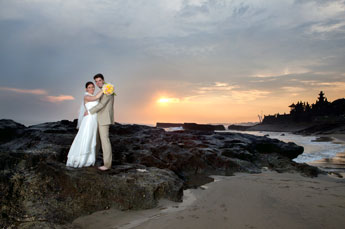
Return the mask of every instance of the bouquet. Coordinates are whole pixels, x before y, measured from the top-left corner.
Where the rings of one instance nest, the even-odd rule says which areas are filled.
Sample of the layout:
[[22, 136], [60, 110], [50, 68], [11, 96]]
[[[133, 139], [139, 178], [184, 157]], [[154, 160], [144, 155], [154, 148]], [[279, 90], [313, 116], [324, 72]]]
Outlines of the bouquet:
[[114, 85], [113, 85], [109, 83], [105, 83], [102, 88], [104, 94], [109, 95], [116, 95], [116, 93], [114, 91]]

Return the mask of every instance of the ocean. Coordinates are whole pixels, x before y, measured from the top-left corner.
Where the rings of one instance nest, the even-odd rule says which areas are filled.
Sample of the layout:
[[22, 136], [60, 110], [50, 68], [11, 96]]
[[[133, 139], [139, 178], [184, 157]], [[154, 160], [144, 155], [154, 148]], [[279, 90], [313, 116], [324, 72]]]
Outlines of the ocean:
[[260, 136], [268, 135], [269, 138], [277, 139], [286, 142], [293, 142], [296, 144], [304, 147], [304, 152], [296, 158], [294, 160], [295, 162], [300, 163], [306, 163], [311, 165], [316, 166], [325, 171], [330, 172], [337, 172], [345, 175], [345, 144], [338, 143], [335, 141], [318, 141], [319, 136], [308, 136], [296, 135], [291, 133], [285, 132], [279, 132], [257, 131], [223, 131], [226, 132], [236, 132], [250, 134]]
[[[216, 131], [219, 132], [235, 132], [249, 134], [253, 135], [262, 136], [268, 135], [268, 137], [280, 140], [284, 142], [293, 142], [296, 144], [304, 147], [304, 153], [293, 160], [298, 163], [306, 163], [311, 165], [316, 166], [325, 171], [330, 172], [337, 172], [345, 175], [345, 144], [340, 144], [335, 141], [331, 141], [326, 139], [326, 141], [320, 141], [318, 136], [307, 136], [297, 135], [287, 132], [279, 132], [257, 131], [239, 131], [228, 130], [224, 131]], [[166, 128], [167, 132], [168, 131], [184, 130], [182, 127], [177, 127], [175, 128]]]

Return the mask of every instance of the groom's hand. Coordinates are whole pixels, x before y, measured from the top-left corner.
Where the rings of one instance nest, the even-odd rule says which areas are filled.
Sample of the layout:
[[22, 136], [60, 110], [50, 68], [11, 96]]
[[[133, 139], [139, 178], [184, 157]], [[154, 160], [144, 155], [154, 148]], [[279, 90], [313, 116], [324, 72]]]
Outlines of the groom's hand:
[[84, 113], [84, 117], [88, 115], [88, 111], [85, 111]]

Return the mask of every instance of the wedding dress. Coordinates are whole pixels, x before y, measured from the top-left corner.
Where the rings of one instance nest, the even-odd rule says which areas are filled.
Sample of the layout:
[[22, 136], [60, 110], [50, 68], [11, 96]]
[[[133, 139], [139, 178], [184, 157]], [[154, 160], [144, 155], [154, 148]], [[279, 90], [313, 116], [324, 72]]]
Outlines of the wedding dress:
[[[77, 168], [90, 166], [95, 164], [96, 156], [96, 147], [97, 125], [97, 114], [89, 114], [83, 118], [85, 107], [88, 112], [92, 108], [98, 104], [98, 101], [92, 101], [85, 104], [83, 102], [81, 107], [78, 124], [79, 130], [70, 148], [66, 165], [70, 167], [74, 167]], [[91, 94], [86, 93], [84, 94], [92, 96]]]

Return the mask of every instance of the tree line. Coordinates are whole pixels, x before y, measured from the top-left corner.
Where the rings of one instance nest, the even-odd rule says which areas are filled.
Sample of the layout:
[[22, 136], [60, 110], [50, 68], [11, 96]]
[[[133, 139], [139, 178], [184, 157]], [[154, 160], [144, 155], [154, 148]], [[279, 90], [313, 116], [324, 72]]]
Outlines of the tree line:
[[345, 98], [334, 100], [336, 101], [330, 102], [328, 101], [323, 91], [321, 91], [315, 103], [310, 105], [308, 102], [304, 102], [300, 101], [296, 103], [290, 104], [290, 114], [282, 114], [284, 115], [279, 114], [264, 116], [263, 123], [291, 122], [291, 121], [296, 122], [306, 122], [324, 120], [345, 120]]

